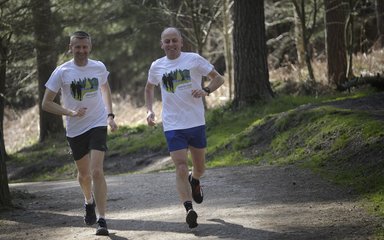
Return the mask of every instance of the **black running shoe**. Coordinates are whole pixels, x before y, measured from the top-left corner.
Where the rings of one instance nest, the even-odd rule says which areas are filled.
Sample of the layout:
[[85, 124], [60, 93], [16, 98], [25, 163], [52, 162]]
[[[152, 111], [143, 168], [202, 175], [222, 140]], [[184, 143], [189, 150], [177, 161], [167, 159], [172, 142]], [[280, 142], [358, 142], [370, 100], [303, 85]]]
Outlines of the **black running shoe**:
[[84, 204], [85, 209], [84, 222], [87, 225], [92, 225], [96, 223], [97, 217], [96, 219], [95, 207], [96, 205], [94, 200], [92, 204]]
[[107, 225], [105, 219], [101, 218], [99, 218], [98, 222], [97, 220], [98, 226], [96, 231], [96, 235], [108, 236], [109, 234], [107, 227]]
[[188, 223], [189, 228], [194, 228], [198, 226], [197, 220], [198, 216], [196, 212], [192, 209], [190, 209], [187, 213], [186, 220], [187, 225]]
[[192, 192], [192, 196], [194, 201], [199, 204], [203, 202], [203, 190], [201, 186], [200, 185], [199, 181], [192, 178], [192, 174], [190, 172], [189, 177], [189, 181], [191, 186]]

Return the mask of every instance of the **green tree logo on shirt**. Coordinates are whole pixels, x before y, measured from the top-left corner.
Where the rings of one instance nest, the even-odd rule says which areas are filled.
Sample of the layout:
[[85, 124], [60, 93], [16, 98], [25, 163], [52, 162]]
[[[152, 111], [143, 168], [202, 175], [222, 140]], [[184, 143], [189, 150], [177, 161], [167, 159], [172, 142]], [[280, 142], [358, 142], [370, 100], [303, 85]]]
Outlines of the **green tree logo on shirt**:
[[85, 94], [86, 95], [88, 93], [97, 91], [99, 83], [97, 78], [83, 78], [85, 79], [74, 80], [72, 81], [70, 86], [71, 88], [71, 94], [74, 99], [81, 101], [83, 100]]

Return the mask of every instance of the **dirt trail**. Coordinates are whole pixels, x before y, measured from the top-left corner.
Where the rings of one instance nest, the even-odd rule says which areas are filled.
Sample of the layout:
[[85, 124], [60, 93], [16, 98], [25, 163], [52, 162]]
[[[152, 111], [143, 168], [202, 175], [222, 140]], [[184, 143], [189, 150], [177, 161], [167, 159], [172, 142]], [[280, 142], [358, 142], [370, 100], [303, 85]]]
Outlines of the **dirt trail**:
[[151, 240], [168, 239], [231, 239], [238, 240], [269, 239], [288, 240], [329, 239], [373, 239], [373, 233], [380, 220], [368, 215], [359, 202], [345, 189], [330, 184], [309, 171], [300, 169], [293, 166], [277, 167], [273, 166], [253, 167], [208, 168], [202, 181], [205, 192], [205, 199], [202, 205], [194, 205], [199, 215], [199, 226], [191, 231], [184, 222], [184, 210], [178, 200], [175, 185], [175, 176], [173, 172], [122, 175], [106, 177], [109, 187], [108, 210], [109, 237], [99, 237], [94, 235], [96, 227], [86, 227], [82, 221], [82, 197], [77, 181], [68, 181], [10, 184], [12, 190], [26, 190], [36, 197], [22, 200], [25, 209], [0, 214], [0, 239], [47, 239], [146, 239]]

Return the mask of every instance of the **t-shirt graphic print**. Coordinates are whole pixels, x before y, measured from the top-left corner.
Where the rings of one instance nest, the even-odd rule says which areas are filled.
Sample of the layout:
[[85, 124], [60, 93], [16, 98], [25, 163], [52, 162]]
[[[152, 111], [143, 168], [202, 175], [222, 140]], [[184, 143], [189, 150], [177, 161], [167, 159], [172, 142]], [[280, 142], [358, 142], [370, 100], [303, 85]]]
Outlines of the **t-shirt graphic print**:
[[176, 88], [180, 85], [185, 84], [191, 83], [190, 71], [187, 69], [183, 70], [177, 69], [179, 70], [172, 71], [168, 73], [163, 74], [162, 79], [162, 85], [164, 89], [168, 92], [170, 92], [174, 93]]
[[95, 94], [98, 89], [99, 83], [98, 79], [96, 78], [83, 78], [85, 79], [73, 80], [70, 85], [71, 93], [71, 94], [73, 98], [79, 101], [83, 100], [85, 95], [86, 95], [90, 96]]

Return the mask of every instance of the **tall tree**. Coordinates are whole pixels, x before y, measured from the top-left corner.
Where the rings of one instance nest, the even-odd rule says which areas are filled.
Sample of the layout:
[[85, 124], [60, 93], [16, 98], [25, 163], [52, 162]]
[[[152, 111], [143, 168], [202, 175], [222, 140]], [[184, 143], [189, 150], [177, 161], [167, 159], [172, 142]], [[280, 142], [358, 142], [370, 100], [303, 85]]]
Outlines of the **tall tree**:
[[345, 41], [345, 29], [346, 17], [347, 3], [343, 0], [324, 0], [325, 10], [326, 38], [327, 65], [328, 69], [328, 80], [330, 84], [335, 84], [338, 89], [344, 89], [340, 87], [343, 83], [347, 81], [347, 61]]
[[384, 46], [384, 1], [382, 0], [376, 0], [376, 13], [377, 23], [378, 35], [379, 37], [377, 43], [377, 47], [379, 48], [383, 48]]
[[311, 60], [311, 56], [309, 47], [310, 45], [310, 39], [312, 35], [315, 28], [318, 7], [317, 4], [317, 0], [313, 0], [313, 6], [311, 15], [313, 20], [311, 26], [307, 26], [307, 15], [304, 0], [291, 0], [294, 6], [295, 11], [301, 27], [301, 33], [299, 34], [301, 37], [301, 44], [298, 46], [302, 46], [302, 47], [304, 51], [304, 58], [308, 71], [308, 76], [310, 80], [314, 82], [315, 80]]
[[232, 100], [233, 76], [232, 77], [233, 69], [232, 41], [231, 34], [232, 27], [231, 14], [231, 6], [233, 5], [233, 1], [224, 0], [223, 3], [222, 16], [223, 20], [223, 24], [224, 46], [224, 52], [226, 67], [229, 89], [229, 99]]
[[[305, 66], [305, 50], [303, 38], [303, 34], [301, 21], [296, 10], [294, 12], [294, 35], [296, 47], [297, 55], [297, 62], [299, 67], [301, 68]], [[299, 73], [301, 72], [300, 70]]]
[[5, 160], [8, 158], [5, 147], [4, 140], [3, 124], [4, 116], [5, 99], [6, 81], [6, 75], [7, 65], [9, 50], [10, 40], [12, 35], [12, 31], [5, 31], [1, 33], [0, 38], [0, 150]]
[[6, 65], [7, 61], [8, 51], [9, 48], [8, 45], [10, 41], [11, 33], [7, 34], [9, 35], [0, 36], [0, 208], [12, 205], [11, 204], [11, 198], [8, 184], [8, 180], [6, 166], [7, 155], [5, 149], [4, 137], [3, 126], [4, 108], [5, 98], [4, 100], [5, 92]]
[[[40, 133], [40, 142], [44, 141], [47, 136], [64, 132], [63, 121], [60, 116], [49, 113], [42, 110], [41, 105], [45, 89], [45, 84], [52, 72], [56, 66], [58, 55], [55, 46], [56, 32], [53, 27], [55, 27], [52, 16], [50, 0], [37, 0], [31, 1], [32, 7], [33, 20], [36, 52], [38, 74], [39, 98]], [[58, 95], [55, 100], [58, 104], [61, 101]]]
[[[6, 159], [5, 152], [1, 150], [0, 155], [0, 209], [6, 207], [11, 206], [12, 204], [11, 199], [11, 195], [9, 189], [7, 172], [6, 167]], [[0, 144], [4, 146], [4, 140], [0, 138]], [[1, 127], [1, 134], [3, 134], [3, 130]]]
[[345, 28], [345, 46], [347, 54], [347, 63], [346, 78], [349, 80], [353, 78], [354, 77], [353, 68], [353, 49], [355, 40], [354, 31], [355, 25], [356, 7], [355, 5], [359, 3], [357, 0], [354, 4], [352, 0], [348, 0], [348, 8], [349, 10], [347, 15], [346, 13]]
[[234, 1], [234, 13], [233, 17], [234, 22], [233, 37], [234, 67], [235, 92], [234, 101], [235, 106], [240, 107], [253, 104], [258, 101], [263, 100], [269, 100], [274, 96], [270, 85], [267, 58], [267, 52], [265, 32], [264, 0], [257, 1], [251, 0], [243, 0], [241, 1]]
[[[7, 172], [6, 167], [6, 157], [5, 153], [2, 149], [0, 152], [0, 209], [4, 207], [7, 207], [12, 205], [11, 199], [11, 195], [9, 189]], [[2, 138], [0, 139], [0, 143], [3, 147], [4, 145], [4, 139]], [[1, 135], [3, 135], [3, 129], [1, 126], [0, 132], [1, 130]]]
[[[8, 179], [6, 167], [6, 163], [7, 157], [4, 140], [3, 123], [4, 114], [5, 98], [5, 92], [6, 72], [9, 50], [9, 46], [12, 33], [11, 29], [4, 24], [6, 21], [2, 18], [0, 25], [2, 30], [0, 32], [0, 208], [6, 207], [11, 205], [11, 197], [8, 184]], [[4, 1], [0, 6], [1, 10], [4, 5]]]

